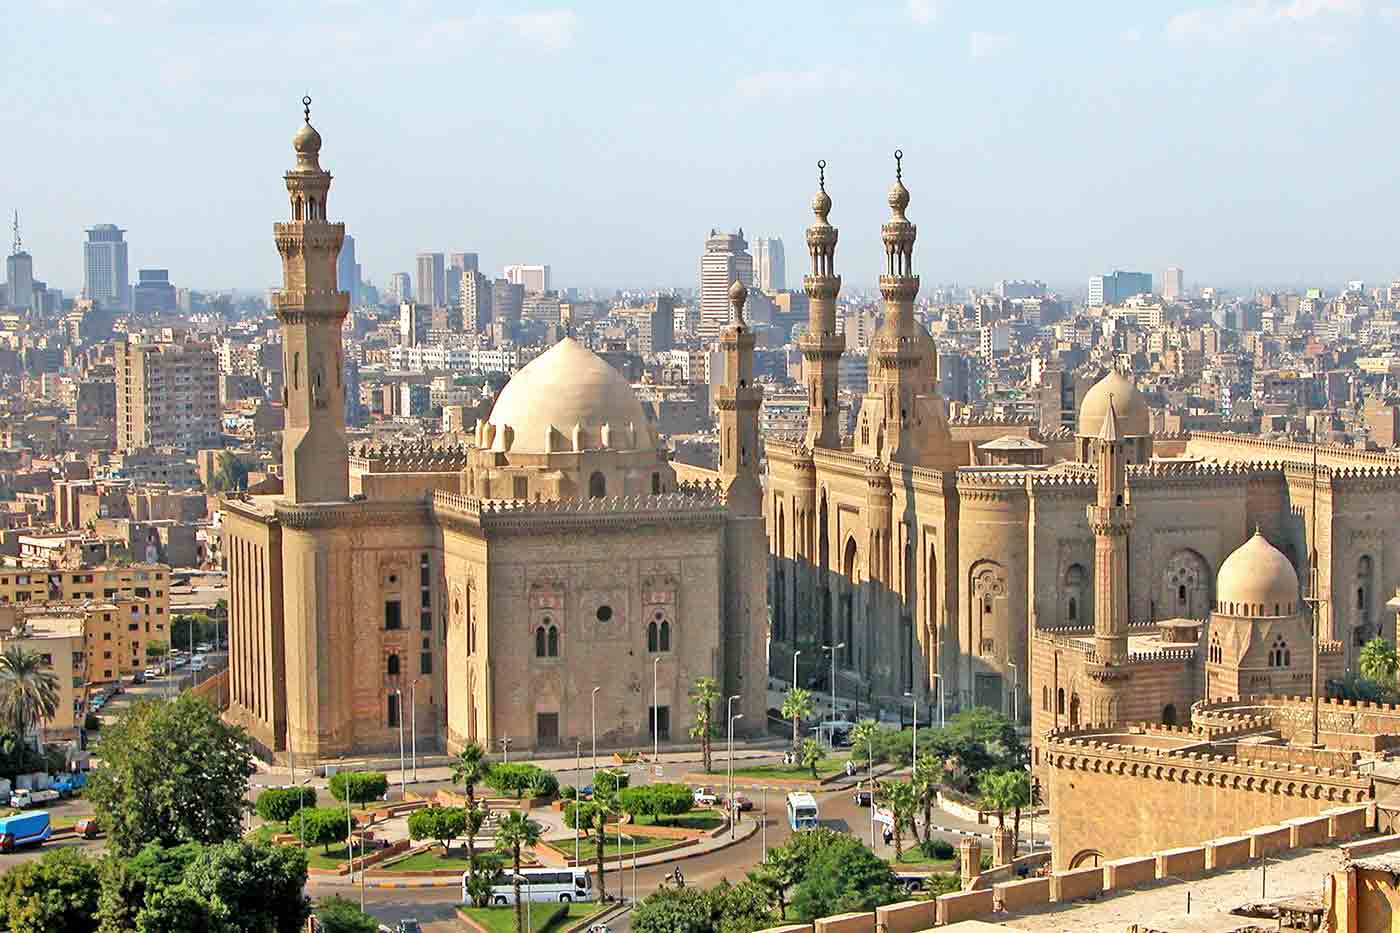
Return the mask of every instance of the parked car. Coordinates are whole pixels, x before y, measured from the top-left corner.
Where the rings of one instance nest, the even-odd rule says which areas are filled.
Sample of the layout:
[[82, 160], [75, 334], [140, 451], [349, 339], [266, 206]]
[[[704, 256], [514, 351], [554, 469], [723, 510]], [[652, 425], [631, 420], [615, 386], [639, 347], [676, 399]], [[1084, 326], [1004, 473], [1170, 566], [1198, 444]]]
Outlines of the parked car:
[[719, 796], [713, 788], [707, 787], [703, 787], [693, 790], [693, 800], [696, 805], [705, 806], [714, 806], [718, 804], [720, 799]]
[[87, 783], [86, 773], [81, 771], [63, 773], [53, 782], [52, 787], [59, 792], [61, 796], [66, 797], [70, 796], [75, 792], [85, 787]]
[[74, 829], [76, 834], [85, 839], [96, 839], [100, 833], [100, 827], [96, 818], [86, 818], [76, 822]]
[[138, 671], [132, 675], [131, 683], [135, 685], [144, 684], [147, 679], [146, 673], [143, 671]]
[[153, 679], [158, 678], [163, 674], [159, 667], [152, 666], [145, 669], [143, 674], [146, 679]]
[[859, 807], [871, 807], [873, 800], [873, 795], [870, 789], [862, 788], [858, 786], [853, 793], [853, 803]]
[[190, 663], [190, 670], [196, 672], [203, 670], [208, 666], [202, 657], [196, 656]]
[[732, 797], [731, 805], [741, 811], [750, 811], [754, 809], [754, 801], [742, 794], [736, 793]]
[[206, 653], [214, 650], [212, 644], [208, 643], [201, 643], [196, 646], [196, 650], [202, 653]]

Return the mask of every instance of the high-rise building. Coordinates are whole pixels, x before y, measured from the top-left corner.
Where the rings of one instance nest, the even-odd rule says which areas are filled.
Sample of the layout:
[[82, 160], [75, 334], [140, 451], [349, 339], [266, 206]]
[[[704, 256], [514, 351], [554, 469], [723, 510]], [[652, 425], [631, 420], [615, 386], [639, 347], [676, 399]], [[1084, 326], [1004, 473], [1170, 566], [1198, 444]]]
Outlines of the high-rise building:
[[473, 333], [479, 333], [489, 328], [492, 317], [492, 284], [490, 278], [475, 270], [463, 271], [460, 289], [460, 299], [464, 330]]
[[411, 275], [405, 272], [391, 273], [388, 297], [395, 302], [409, 301], [413, 300], [412, 283]]
[[84, 280], [83, 295], [110, 307], [125, 308], [129, 307], [128, 245], [124, 240], [124, 230], [112, 224], [100, 224], [87, 229], [87, 240], [84, 245]]
[[550, 278], [550, 267], [546, 265], [506, 265], [503, 271], [504, 279], [512, 284], [521, 286], [526, 292], [541, 293], [547, 292], [551, 289]]
[[189, 340], [179, 332], [165, 332], [155, 337], [133, 333], [116, 347], [115, 364], [117, 391], [117, 448], [123, 451], [168, 446], [192, 450], [217, 446], [221, 434], [218, 389], [218, 360], [212, 345]]
[[18, 216], [16, 210], [13, 222], [13, 239], [12, 250], [6, 261], [6, 284], [4, 292], [0, 297], [0, 304], [27, 311], [35, 309], [35, 294], [32, 257], [23, 247], [19, 231]]
[[1177, 300], [1184, 296], [1184, 279], [1183, 270], [1179, 267], [1167, 267], [1164, 277], [1162, 297], [1168, 300]]
[[337, 286], [339, 290], [348, 293], [351, 306], [357, 306], [361, 303], [360, 288], [360, 267], [356, 260], [355, 241], [352, 235], [346, 234], [337, 261]]
[[470, 272], [476, 272], [478, 268], [478, 257], [476, 253], [456, 252], [448, 253], [445, 277], [445, 288], [444, 303], [454, 305], [461, 305], [461, 288], [463, 277]]
[[1115, 305], [1135, 295], [1152, 294], [1152, 277], [1150, 273], [1131, 272], [1116, 270], [1107, 274], [1092, 276], [1089, 282], [1089, 292], [1087, 304], [1092, 307]]
[[785, 290], [785, 258], [783, 242], [780, 238], [757, 238], [753, 245], [754, 273], [759, 290], [766, 292], [779, 292]]
[[496, 279], [492, 284], [492, 309], [491, 328], [492, 340], [498, 345], [516, 338], [519, 323], [523, 309], [524, 286], [504, 279]]
[[445, 271], [444, 254], [437, 252], [420, 252], [417, 256], [416, 268], [417, 278], [416, 302], [430, 307], [445, 304]]
[[638, 317], [639, 341], [639, 350], [644, 353], [667, 352], [674, 346], [674, 301], [670, 295], [658, 295], [654, 302], [649, 302]]
[[138, 280], [132, 292], [132, 307], [135, 312], [142, 313], [172, 312], [177, 310], [177, 291], [169, 280], [169, 272], [165, 269], [138, 269]]
[[754, 264], [741, 228], [736, 233], [727, 234], [712, 230], [707, 238], [699, 264], [699, 284], [700, 302], [697, 335], [704, 340], [712, 340], [718, 337], [721, 330], [728, 322], [730, 313], [729, 287], [736, 279], [749, 288], [753, 285]]
[[426, 343], [432, 317], [430, 307], [406, 301], [400, 304], [400, 345], [406, 347], [420, 346]]

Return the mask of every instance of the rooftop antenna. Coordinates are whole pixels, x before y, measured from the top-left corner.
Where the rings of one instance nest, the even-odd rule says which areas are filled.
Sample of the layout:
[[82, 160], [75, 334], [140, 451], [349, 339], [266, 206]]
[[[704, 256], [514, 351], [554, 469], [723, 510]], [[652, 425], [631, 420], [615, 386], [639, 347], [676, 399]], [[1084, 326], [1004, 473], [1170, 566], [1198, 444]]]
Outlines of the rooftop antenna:
[[1303, 600], [1312, 608], [1311, 699], [1311, 742], [1314, 747], [1319, 746], [1319, 665], [1321, 622], [1321, 608], [1326, 601], [1320, 590], [1317, 545], [1317, 528], [1319, 521], [1317, 506], [1319, 472], [1317, 423], [1315, 418], [1312, 430], [1312, 521], [1309, 563], [1309, 579], [1308, 594]]
[[13, 239], [12, 255], [18, 255], [22, 250], [22, 242], [19, 230], [18, 213], [16, 208], [13, 214], [13, 221], [12, 225]]

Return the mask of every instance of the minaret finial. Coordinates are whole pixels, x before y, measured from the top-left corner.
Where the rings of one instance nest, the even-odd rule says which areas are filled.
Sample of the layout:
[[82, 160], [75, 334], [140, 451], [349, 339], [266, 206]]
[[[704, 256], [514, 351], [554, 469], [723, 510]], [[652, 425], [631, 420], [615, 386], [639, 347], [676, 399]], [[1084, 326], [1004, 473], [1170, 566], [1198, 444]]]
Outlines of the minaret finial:
[[902, 180], [902, 158], [903, 156], [902, 149], [896, 149], [894, 155], [896, 162], [896, 180]]
[[817, 166], [819, 170], [819, 187], [820, 191], [825, 192], [824, 181], [824, 171], [826, 166], [826, 162], [823, 158], [817, 161]]
[[305, 122], [309, 124], [310, 106], [312, 102], [312, 98], [308, 95], [302, 98], [302, 102], [304, 107]]

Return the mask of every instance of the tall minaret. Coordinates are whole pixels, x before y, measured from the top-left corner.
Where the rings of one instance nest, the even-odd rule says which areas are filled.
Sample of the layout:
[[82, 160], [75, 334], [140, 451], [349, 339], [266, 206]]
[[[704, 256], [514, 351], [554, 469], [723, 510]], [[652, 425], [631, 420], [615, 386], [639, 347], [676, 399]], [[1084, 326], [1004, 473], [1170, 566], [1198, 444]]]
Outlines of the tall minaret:
[[759, 452], [758, 421], [763, 392], [753, 381], [753, 355], [755, 339], [752, 329], [747, 326], [743, 313], [748, 291], [740, 279], [735, 279], [728, 292], [734, 319], [721, 333], [720, 344], [724, 357], [724, 381], [716, 390], [716, 404], [720, 434], [719, 473], [731, 510], [740, 509], [746, 514], [761, 514], [761, 492], [758, 478]]
[[951, 442], [941, 400], [936, 396], [936, 349], [930, 335], [913, 317], [913, 303], [919, 288], [919, 277], [912, 272], [912, 256], [918, 228], [904, 215], [911, 198], [902, 181], [902, 152], [896, 151], [896, 180], [887, 197], [893, 215], [881, 227], [888, 266], [878, 280], [885, 307], [883, 322], [871, 341], [868, 369], [868, 387], [857, 421], [854, 451], [871, 459], [941, 469], [951, 469]]
[[1111, 396], [1100, 433], [1094, 442], [1097, 456], [1097, 492], [1095, 504], [1087, 506], [1087, 520], [1095, 536], [1095, 650], [1101, 663], [1115, 665], [1125, 663], [1128, 651], [1127, 626], [1128, 620], [1127, 561], [1128, 535], [1134, 519], [1133, 507], [1127, 501], [1126, 472], [1127, 455]]
[[309, 122], [310, 97], [304, 97], [305, 121], [293, 139], [297, 165], [285, 174], [291, 209], [291, 222], [274, 224], [275, 239], [284, 264], [284, 286], [274, 296], [275, 312], [280, 323], [283, 341], [285, 425], [283, 436], [283, 481], [285, 497], [293, 503], [331, 502], [348, 500], [348, 454], [345, 434], [342, 342], [341, 328], [348, 309], [348, 294], [337, 290], [337, 262], [344, 236], [344, 224], [327, 222], [327, 196], [332, 176], [318, 164], [322, 138]]
[[834, 272], [834, 257], [839, 231], [827, 222], [832, 203], [824, 187], [825, 159], [818, 162], [820, 191], [811, 200], [816, 222], [806, 230], [806, 238], [811, 259], [811, 273], [804, 276], [804, 288], [809, 299], [809, 329], [799, 342], [804, 362], [804, 380], [808, 395], [808, 421], [804, 443], [810, 449], [821, 448], [836, 449], [841, 445], [838, 396], [838, 370], [846, 339], [836, 331], [835, 304], [842, 278]]

